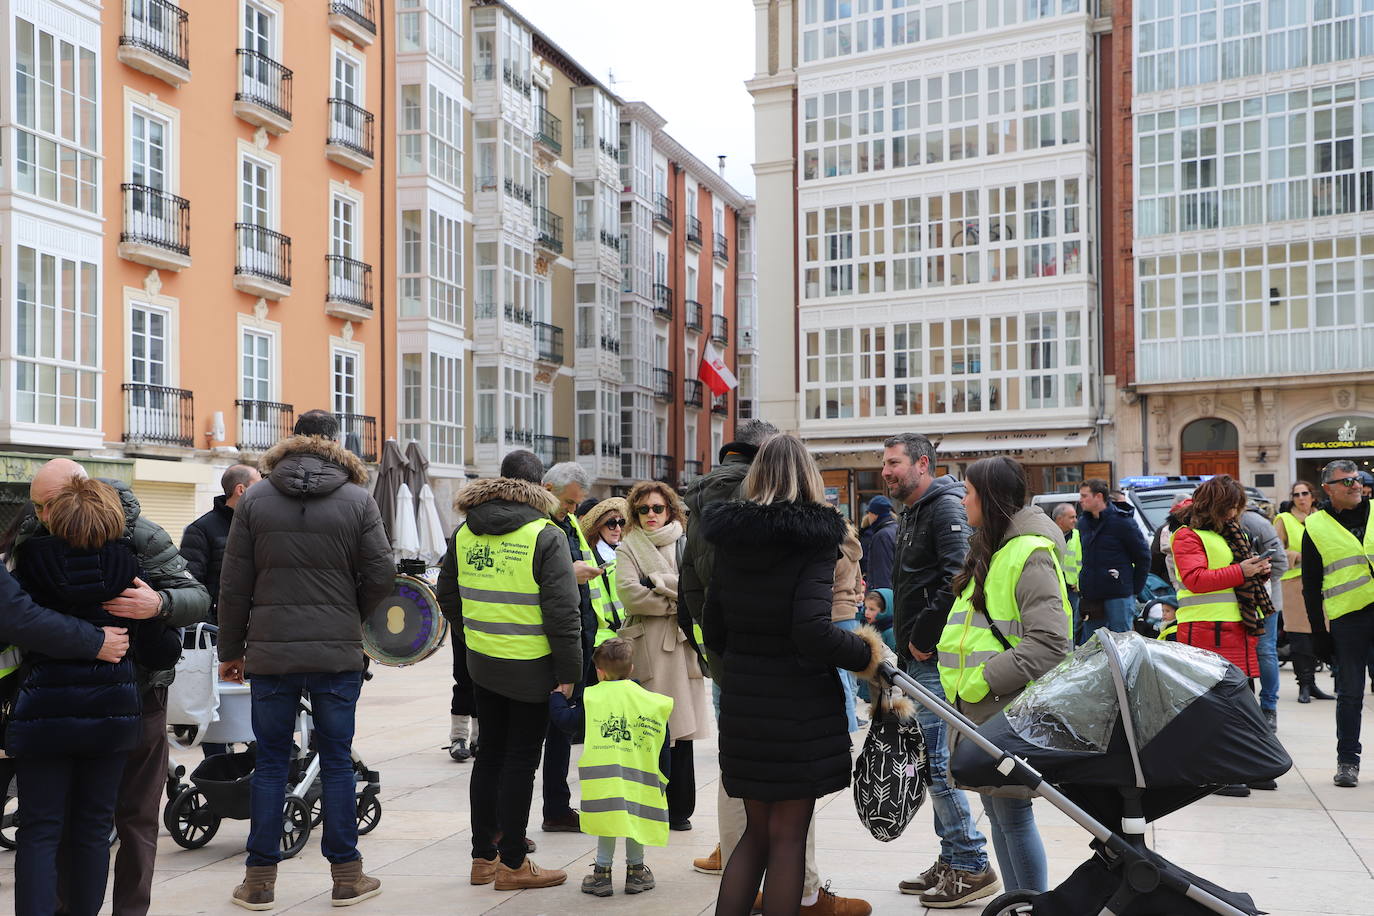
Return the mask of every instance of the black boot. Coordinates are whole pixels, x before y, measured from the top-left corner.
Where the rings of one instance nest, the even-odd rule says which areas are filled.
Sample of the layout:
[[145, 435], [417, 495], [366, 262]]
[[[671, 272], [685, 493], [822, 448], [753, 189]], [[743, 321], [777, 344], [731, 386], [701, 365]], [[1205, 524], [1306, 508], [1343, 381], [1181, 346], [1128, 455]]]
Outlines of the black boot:
[[1306, 683], [1300, 683], [1297, 700], [1300, 704], [1309, 704], [1311, 701], [1311, 692], [1313, 685]]
[[1314, 678], [1314, 680], [1310, 687], [1310, 696], [1319, 700], [1335, 700], [1336, 696], [1325, 692], [1317, 685]]

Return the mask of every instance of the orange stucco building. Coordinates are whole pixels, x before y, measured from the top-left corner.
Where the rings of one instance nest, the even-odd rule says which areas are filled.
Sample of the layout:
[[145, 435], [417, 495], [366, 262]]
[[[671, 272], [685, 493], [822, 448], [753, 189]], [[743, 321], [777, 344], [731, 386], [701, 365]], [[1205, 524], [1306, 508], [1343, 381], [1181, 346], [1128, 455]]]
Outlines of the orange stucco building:
[[346, 445], [373, 461], [388, 424], [383, 291], [371, 278], [381, 261], [383, 211], [378, 160], [384, 73], [371, 0], [302, 3], [250, 0], [180, 9], [164, 0], [141, 0], [105, 9], [102, 33], [103, 242], [101, 427], [106, 444], [123, 457], [200, 459], [194, 462], [137, 461], [133, 470], [134, 490], [153, 500], [166, 525], [183, 524], [208, 505], [223, 465], [260, 454], [289, 430], [295, 415], [317, 407], [339, 414]]

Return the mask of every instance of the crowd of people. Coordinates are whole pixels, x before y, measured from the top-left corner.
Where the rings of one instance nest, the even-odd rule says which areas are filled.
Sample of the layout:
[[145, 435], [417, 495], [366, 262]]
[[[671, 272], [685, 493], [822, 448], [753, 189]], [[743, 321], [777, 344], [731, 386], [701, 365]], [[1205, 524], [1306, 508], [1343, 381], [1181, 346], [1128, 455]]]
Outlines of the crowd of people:
[[[868, 914], [868, 901], [834, 894], [816, 866], [816, 801], [849, 785], [856, 733], [870, 713], [862, 700], [887, 689], [882, 666], [895, 664], [977, 724], [989, 720], [1100, 628], [1121, 633], [1138, 627], [1138, 600], [1152, 571], [1174, 588], [1162, 636], [1220, 654], [1258, 684], [1258, 705], [1276, 729], [1281, 619], [1302, 703], [1331, 698], [1316, 682], [1320, 663], [1336, 675], [1337, 787], [1358, 785], [1362, 696], [1374, 653], [1374, 540], [1365, 479], [1354, 463], [1337, 459], [1323, 468], [1320, 488], [1299, 480], [1272, 523], [1236, 480], [1214, 476], [1173, 506], [1165, 525], [1151, 535], [1108, 481], [1090, 480], [1049, 515], [1031, 503], [1025, 469], [1005, 456], [973, 462], [960, 478], [936, 473], [935, 447], [924, 435], [903, 433], [885, 441], [881, 472], [887, 493], [868, 499], [857, 528], [827, 500], [819, 469], [801, 440], [752, 419], [683, 495], [658, 480], [638, 483], [623, 496], [591, 500], [589, 475], [575, 461], [546, 466], [528, 450], [506, 454], [497, 477], [467, 482], [454, 499], [461, 519], [439, 571], [436, 596], [452, 627], [453, 677], [447, 753], [470, 767], [471, 883], [505, 891], [562, 886], [567, 872], [537, 865], [529, 829], [536, 777], [542, 766], [541, 830], [597, 836], [596, 859], [580, 890], [595, 897], [655, 890], [646, 851], [693, 827], [696, 799], [695, 742], [719, 733], [718, 845], [692, 867], [719, 878], [718, 914]], [[186, 529], [180, 553], [122, 483], [91, 480], [78, 462], [54, 458], [32, 480], [30, 509], [5, 538], [0, 584], [0, 685], [5, 737], [0, 780], [16, 775], [23, 802], [15, 877], [16, 913], [94, 914], [103, 906], [114, 830], [114, 914], [147, 913], [167, 760], [166, 692], [188, 625], [216, 621], [221, 680], [250, 684], [255, 752], [246, 868], [230, 899], [247, 910], [274, 908], [282, 818], [299, 698], [310, 697], [322, 780], [323, 854], [330, 864], [334, 905], [353, 905], [381, 893], [381, 881], [362, 870], [351, 746], [363, 674], [362, 619], [390, 590], [396, 567], [364, 465], [339, 443], [334, 415], [312, 410], [255, 467], [229, 467], [213, 509]], [[1049, 869], [1028, 790], [956, 784], [948, 770], [955, 737], [930, 709], [915, 711], [928, 754], [937, 859], [897, 888], [929, 908], [956, 908], [1007, 890], [1046, 891]], [[980, 832], [968, 792], [980, 796], [988, 829]], [[568, 779], [578, 745], [576, 806]], [[1238, 795], [1273, 783], [1223, 788]], [[623, 881], [613, 870], [623, 847]]]

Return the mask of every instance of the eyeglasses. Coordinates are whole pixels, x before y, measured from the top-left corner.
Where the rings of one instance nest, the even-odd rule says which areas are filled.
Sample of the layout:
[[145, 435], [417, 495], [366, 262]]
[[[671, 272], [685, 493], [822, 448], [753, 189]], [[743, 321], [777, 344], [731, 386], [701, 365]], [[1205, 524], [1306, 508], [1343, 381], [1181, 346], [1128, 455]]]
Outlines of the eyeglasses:
[[1328, 481], [1328, 485], [1338, 485], [1346, 487], [1348, 489], [1354, 489], [1361, 486], [1361, 482], [1359, 477], [1350, 477], [1348, 478], [1336, 479]]
[[626, 525], [626, 520], [622, 518], [618, 518], [616, 519], [611, 519], [604, 522], [604, 526], [610, 528], [620, 528]]
[[636, 513], [640, 516], [646, 516], [651, 512], [656, 515], [668, 512], [668, 506], [661, 504], [653, 505], [641, 505], [636, 508]]

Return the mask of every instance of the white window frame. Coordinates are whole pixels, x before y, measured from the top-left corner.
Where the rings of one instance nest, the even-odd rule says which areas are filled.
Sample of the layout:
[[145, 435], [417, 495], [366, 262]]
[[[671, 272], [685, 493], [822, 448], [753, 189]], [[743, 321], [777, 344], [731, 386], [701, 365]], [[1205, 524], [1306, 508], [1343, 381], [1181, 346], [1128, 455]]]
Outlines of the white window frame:
[[[330, 349], [330, 397], [331, 411], [337, 415], [345, 414], [364, 415], [366, 403], [363, 370], [364, 363], [362, 351], [352, 346], [343, 346], [335, 342]], [[353, 389], [352, 393], [343, 392], [342, 397], [346, 400], [351, 400], [353, 409], [349, 410], [340, 410], [341, 392], [338, 385], [340, 377], [339, 362], [341, 358], [352, 361], [352, 370], [351, 377]]]

